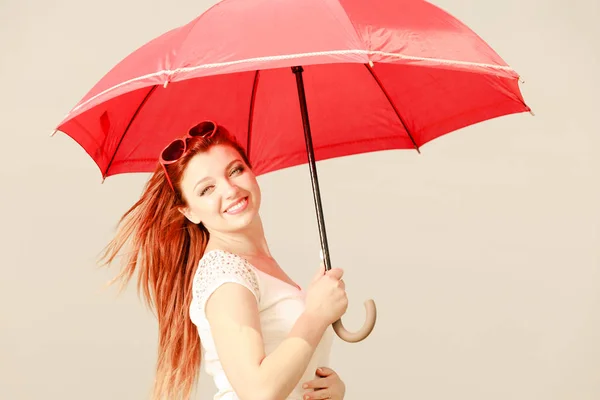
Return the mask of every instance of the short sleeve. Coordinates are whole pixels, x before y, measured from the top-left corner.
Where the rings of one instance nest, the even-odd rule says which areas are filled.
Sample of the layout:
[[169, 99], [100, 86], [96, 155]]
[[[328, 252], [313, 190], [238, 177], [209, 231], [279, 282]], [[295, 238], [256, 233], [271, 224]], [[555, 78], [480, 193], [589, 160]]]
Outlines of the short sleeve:
[[260, 295], [258, 279], [256, 273], [245, 259], [234, 254], [216, 250], [213, 250], [205, 255], [199, 265], [193, 283], [193, 289], [195, 302], [195, 306], [204, 316], [204, 308], [207, 301], [216, 289], [226, 283], [234, 283], [239, 284], [247, 288], [255, 297], [258, 303], [260, 300]]

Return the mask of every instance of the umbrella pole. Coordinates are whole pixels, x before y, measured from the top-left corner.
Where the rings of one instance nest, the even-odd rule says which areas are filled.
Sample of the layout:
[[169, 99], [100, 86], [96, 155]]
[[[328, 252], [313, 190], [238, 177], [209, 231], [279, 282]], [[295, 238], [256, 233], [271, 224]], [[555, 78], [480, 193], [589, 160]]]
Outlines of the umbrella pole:
[[296, 76], [304, 134], [308, 158], [308, 162], [312, 184], [314, 201], [317, 215], [317, 220], [320, 237], [322, 253], [326, 271], [331, 270], [331, 265], [327, 237], [325, 226], [323, 211], [314, 151], [306, 101], [302, 74], [304, 69], [300, 66], [291, 68]]
[[[314, 200], [317, 216], [317, 220], [321, 244], [321, 248], [326, 271], [331, 270], [331, 265], [323, 212], [315, 158], [309, 119], [303, 79], [303, 66], [294, 66], [291, 71], [295, 74], [298, 93], [308, 160], [313, 191]], [[333, 323], [334, 330], [341, 339], [347, 342], [357, 342], [366, 338], [373, 330], [376, 318], [376, 310], [374, 301], [370, 299], [365, 302], [366, 316], [366, 320], [362, 328], [355, 332], [350, 332], [346, 330], [342, 323], [341, 319]]]

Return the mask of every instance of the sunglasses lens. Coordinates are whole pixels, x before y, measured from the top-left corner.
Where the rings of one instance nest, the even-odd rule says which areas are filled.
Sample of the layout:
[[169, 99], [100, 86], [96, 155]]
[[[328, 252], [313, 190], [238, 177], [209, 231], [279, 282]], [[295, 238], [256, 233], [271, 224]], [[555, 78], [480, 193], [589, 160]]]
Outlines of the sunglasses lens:
[[169, 145], [162, 153], [162, 157], [164, 161], [169, 162], [174, 161], [181, 157], [185, 149], [185, 143], [181, 140], [176, 140]]
[[193, 137], [203, 136], [212, 134], [215, 131], [216, 127], [215, 123], [208, 121], [204, 121], [193, 127], [189, 130], [189, 135]]
[[162, 156], [162, 161], [168, 163], [176, 161], [182, 156], [186, 149], [187, 140], [191, 137], [202, 137], [206, 136], [209, 137], [216, 132], [217, 126], [214, 122], [208, 121], [204, 121], [191, 128], [188, 133], [188, 137], [176, 140], [163, 150]]

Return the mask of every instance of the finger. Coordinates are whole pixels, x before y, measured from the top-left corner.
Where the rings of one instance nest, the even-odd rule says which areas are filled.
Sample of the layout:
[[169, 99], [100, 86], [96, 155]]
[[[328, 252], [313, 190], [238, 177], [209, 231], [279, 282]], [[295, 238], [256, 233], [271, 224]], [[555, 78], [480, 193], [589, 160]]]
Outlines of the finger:
[[321, 377], [326, 377], [337, 374], [335, 372], [335, 371], [327, 367], [319, 367], [316, 371], [317, 375]]
[[324, 276], [325, 272], [325, 267], [324, 262], [321, 262], [319, 266], [319, 268], [317, 272], [313, 278], [313, 282]]
[[340, 268], [333, 268], [326, 272], [326, 275], [333, 278], [337, 280], [341, 279], [344, 273], [344, 271]]
[[307, 382], [302, 385], [303, 389], [323, 389], [329, 387], [330, 384], [327, 379], [323, 378], [319, 378]]
[[323, 390], [318, 390], [311, 392], [305, 393], [304, 398], [304, 399], [309, 400], [319, 400], [332, 399], [329, 389], [321, 389]]
[[346, 287], [345, 282], [341, 279], [340, 278], [338, 285], [338, 286], [344, 290], [346, 289]]

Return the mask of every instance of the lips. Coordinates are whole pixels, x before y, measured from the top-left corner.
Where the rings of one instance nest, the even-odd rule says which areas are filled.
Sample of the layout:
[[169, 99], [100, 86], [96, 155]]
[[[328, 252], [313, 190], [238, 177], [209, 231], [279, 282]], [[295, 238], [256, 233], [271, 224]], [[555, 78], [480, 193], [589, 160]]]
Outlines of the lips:
[[247, 205], [248, 201], [248, 197], [244, 197], [229, 205], [227, 208], [224, 212], [228, 214], [234, 214], [243, 211]]

